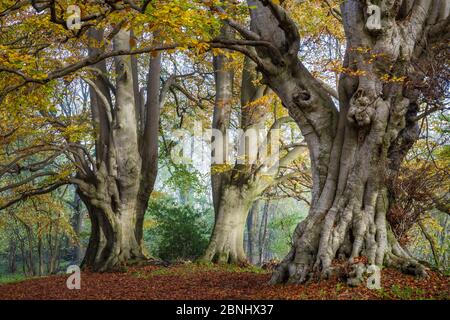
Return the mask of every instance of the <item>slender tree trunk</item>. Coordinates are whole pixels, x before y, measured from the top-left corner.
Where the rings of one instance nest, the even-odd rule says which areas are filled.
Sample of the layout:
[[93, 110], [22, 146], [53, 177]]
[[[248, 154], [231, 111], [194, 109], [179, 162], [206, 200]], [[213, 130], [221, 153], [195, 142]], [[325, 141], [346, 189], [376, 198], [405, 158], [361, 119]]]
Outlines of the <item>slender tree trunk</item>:
[[28, 271], [29, 270], [27, 257], [26, 254], [25, 246], [22, 240], [21, 239], [20, 246], [22, 262], [22, 270], [25, 275], [27, 275], [29, 274]]
[[247, 256], [250, 263], [254, 264], [258, 264], [258, 243], [259, 217], [260, 201], [256, 200], [253, 205], [249, 213], [247, 220]]
[[61, 246], [61, 242], [62, 240], [59, 233], [59, 228], [58, 223], [56, 226], [51, 228], [49, 235], [49, 246], [50, 250], [49, 261], [49, 271], [48, 269], [49, 274], [53, 274], [57, 273], [59, 267], [59, 263], [61, 250], [60, 251]]
[[42, 240], [41, 236], [38, 236], [37, 250], [38, 252], [38, 274], [39, 276], [43, 276], [44, 274], [44, 262], [43, 249]]
[[436, 239], [428, 232], [426, 227], [420, 219], [418, 221], [419, 228], [420, 228], [423, 235], [424, 235], [428, 242], [429, 242], [433, 258], [435, 262], [436, 267], [439, 269], [440, 267], [440, 262], [437, 251], [436, 243]]
[[273, 201], [268, 200], [265, 204], [263, 209], [263, 213], [259, 233], [259, 264], [262, 265], [266, 261], [271, 259], [272, 254], [268, 248], [271, 240], [272, 234], [269, 228], [269, 222], [273, 217], [276, 212], [277, 205], [272, 202]]
[[49, 229], [49, 231], [46, 237], [47, 241], [48, 250], [47, 251], [47, 269], [49, 273], [50, 275], [53, 268], [52, 265], [54, 253], [53, 240], [52, 232], [53, 230], [53, 224], [50, 224]]
[[22, 272], [25, 274], [27, 274], [26, 263], [27, 265], [26, 256], [24, 239], [20, 237], [19, 232], [18, 230], [14, 229], [15, 231], [16, 236], [16, 240], [18, 243], [19, 248], [20, 250], [22, 266]]
[[[444, 222], [443, 231], [440, 238], [440, 247], [444, 248], [447, 242], [449, 231], [448, 233], [448, 229], [449, 215], [447, 215]], [[441, 267], [445, 269], [449, 267], [450, 266], [449, 251], [450, 250], [445, 250], [442, 254], [440, 258], [440, 263]]]
[[260, 228], [259, 233], [259, 263], [261, 266], [264, 262], [265, 251], [266, 247], [267, 229], [270, 204], [270, 200], [269, 200], [265, 202], [262, 215]]
[[78, 243], [74, 244], [72, 248], [72, 264], [80, 264], [83, 257], [82, 247], [81, 244], [80, 237], [83, 226], [83, 211], [81, 198], [79, 197], [78, 192], [75, 192], [74, 197], [72, 204], [73, 212], [72, 221], [72, 225], [73, 229], [79, 240]]
[[9, 272], [13, 274], [14, 273], [17, 271], [17, 246], [14, 240], [10, 240], [8, 254], [8, 268]]
[[27, 255], [26, 260], [27, 258], [28, 273], [29, 275], [34, 276], [36, 273], [35, 263], [33, 253], [33, 234], [32, 230], [29, 226], [24, 224], [27, 236], [28, 244], [28, 248], [26, 249], [27, 253]]

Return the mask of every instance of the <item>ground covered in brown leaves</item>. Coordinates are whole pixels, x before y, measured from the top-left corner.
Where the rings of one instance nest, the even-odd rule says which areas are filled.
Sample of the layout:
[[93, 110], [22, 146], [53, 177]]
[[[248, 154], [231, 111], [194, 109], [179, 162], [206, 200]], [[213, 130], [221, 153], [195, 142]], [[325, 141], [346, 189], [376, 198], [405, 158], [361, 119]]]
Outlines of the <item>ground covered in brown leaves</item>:
[[351, 288], [336, 279], [310, 283], [303, 285], [267, 285], [270, 278], [270, 272], [254, 268], [221, 267], [213, 266], [201, 266], [193, 264], [183, 264], [169, 267], [150, 266], [135, 268], [129, 268], [127, 272], [117, 273], [92, 273], [82, 272], [81, 277], [81, 290], [69, 290], [66, 286], [67, 275], [61, 275], [31, 279], [19, 282], [0, 285], [0, 299], [138, 299], [155, 300], [170, 299], [258, 299], [262, 300], [277, 299], [444, 299], [450, 299], [450, 282], [448, 277], [435, 273], [430, 273], [430, 279], [417, 279], [412, 276], [404, 275], [395, 270], [387, 269], [382, 271], [382, 290], [370, 290], [363, 286], [356, 288]]

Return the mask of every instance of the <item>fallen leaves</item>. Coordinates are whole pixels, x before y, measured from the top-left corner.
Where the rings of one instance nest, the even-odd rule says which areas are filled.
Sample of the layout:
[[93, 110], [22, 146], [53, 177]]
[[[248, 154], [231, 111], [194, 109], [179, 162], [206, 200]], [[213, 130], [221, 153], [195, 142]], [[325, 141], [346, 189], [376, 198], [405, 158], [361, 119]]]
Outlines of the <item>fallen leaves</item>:
[[183, 264], [168, 267], [152, 266], [130, 268], [127, 272], [119, 273], [95, 273], [83, 272], [81, 276], [81, 290], [67, 290], [66, 285], [67, 275], [60, 275], [42, 278], [26, 280], [22, 282], [0, 285], [0, 299], [77, 299], [124, 300], [132, 299], [147, 300], [182, 300], [186, 299], [199, 300], [256, 299], [260, 300], [283, 299], [313, 299], [317, 300], [336, 299], [342, 300], [357, 299], [450, 299], [450, 283], [449, 278], [439, 274], [430, 272], [430, 278], [425, 280], [402, 274], [396, 270], [384, 269], [382, 273], [382, 290], [371, 290], [363, 286], [355, 288], [350, 288], [336, 278], [317, 282], [311, 282], [304, 285], [269, 285], [270, 272], [247, 268], [236, 268], [213, 266], [204, 266], [193, 264]]

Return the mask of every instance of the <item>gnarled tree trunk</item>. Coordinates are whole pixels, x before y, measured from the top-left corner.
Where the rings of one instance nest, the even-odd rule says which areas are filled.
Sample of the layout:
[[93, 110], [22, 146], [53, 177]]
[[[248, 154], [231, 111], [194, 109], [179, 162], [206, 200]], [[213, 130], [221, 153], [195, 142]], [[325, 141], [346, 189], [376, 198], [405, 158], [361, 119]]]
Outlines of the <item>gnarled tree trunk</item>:
[[104, 271], [119, 268], [124, 265], [143, 260], [145, 259], [141, 245], [141, 239], [137, 239], [137, 226], [136, 222], [137, 218], [137, 213], [133, 210], [122, 209], [112, 212], [108, 210], [106, 212], [92, 206], [89, 210], [91, 222], [91, 235], [84, 259], [82, 265], [97, 271]]
[[[284, 155], [280, 165], [271, 163], [271, 155], [262, 155], [260, 164], [249, 161], [237, 161], [229, 171], [212, 174], [212, 180], [215, 215], [215, 224], [209, 245], [201, 260], [211, 262], [243, 264], [247, 263], [244, 247], [244, 233], [248, 215], [253, 203], [270, 187], [278, 183], [280, 168], [284, 168], [296, 159], [300, 154], [302, 147], [294, 147], [288, 153]], [[265, 104], [249, 105], [265, 95], [267, 87], [255, 84], [257, 77], [256, 66], [250, 59], [245, 58], [241, 89], [241, 122], [240, 126], [243, 131], [250, 129], [261, 129], [266, 119], [267, 111]], [[226, 69], [227, 58], [223, 55], [215, 56], [216, 88], [217, 92], [213, 123], [213, 128], [218, 130], [225, 137], [221, 140], [226, 141], [226, 131], [229, 126], [230, 119], [233, 77], [231, 71]], [[243, 154], [239, 154], [238, 158], [249, 158], [249, 148], [261, 148], [259, 143], [243, 136], [241, 141], [245, 146]], [[223, 159], [217, 159], [217, 155], [212, 159], [222, 161], [217, 164], [226, 164], [228, 159], [226, 155], [228, 151], [226, 142], [223, 151]], [[278, 128], [286, 119], [280, 119], [274, 127]], [[267, 172], [261, 172], [264, 165], [268, 168]], [[277, 167], [272, 170], [272, 165]], [[248, 145], [252, 142], [256, 145]], [[213, 153], [218, 151], [214, 148]]]
[[247, 197], [247, 193], [238, 186], [232, 185], [228, 185], [223, 190], [221, 204], [217, 213], [213, 233], [209, 245], [202, 259], [206, 261], [211, 261], [221, 263], [243, 264], [247, 262], [244, 247], [244, 232], [246, 219], [253, 202], [252, 197]]
[[300, 42], [296, 25], [282, 8], [270, 1], [250, 1], [252, 30], [262, 39], [270, 42], [272, 46], [259, 46], [251, 55], [263, 73], [265, 82], [275, 91], [298, 124], [308, 144], [312, 165], [313, 183], [311, 209], [307, 218], [298, 225], [293, 236], [293, 248], [273, 274], [272, 282], [303, 282], [317, 270], [328, 276], [333, 271], [332, 260], [341, 257], [353, 262], [355, 257], [366, 256], [370, 264], [396, 266], [407, 272], [423, 276], [426, 271], [397, 242], [386, 221], [386, 215], [389, 208], [388, 182], [391, 170], [395, 169], [394, 162], [399, 162], [417, 137], [416, 117], [418, 93], [405, 81], [397, 80], [414, 76], [414, 64], [425, 55], [424, 44], [427, 40], [437, 41], [435, 29], [448, 25], [448, 3], [439, 0], [415, 1], [379, 1], [381, 23], [379, 28], [367, 22], [377, 17], [369, 15], [375, 12], [373, 6], [370, 11], [364, 1], [346, 0], [341, 6], [342, 17], [347, 41], [347, 47], [344, 68], [349, 71], [343, 74], [339, 82], [339, 110], [322, 84], [314, 78], [297, 57]]
[[[147, 87], [147, 103], [143, 105], [137, 79], [137, 63], [132, 56], [119, 56], [115, 58], [116, 82], [115, 86], [106, 78], [106, 65], [104, 61], [97, 64], [94, 81], [85, 78], [91, 89], [91, 104], [93, 121], [97, 130], [96, 145], [96, 166], [90, 173], [79, 172], [76, 181], [79, 194], [88, 209], [92, 227], [90, 239], [82, 266], [98, 271], [104, 271], [119, 268], [124, 265], [141, 261], [146, 259], [142, 249], [143, 223], [148, 200], [156, 179], [158, 135], [160, 107], [160, 86], [161, 58], [159, 54], [151, 58]], [[121, 30], [114, 37], [114, 50], [130, 51], [131, 31]], [[100, 31], [91, 30], [91, 39], [99, 41], [103, 38]], [[98, 45], [90, 49], [90, 54], [95, 55], [99, 51]], [[113, 93], [116, 99], [111, 99]]]

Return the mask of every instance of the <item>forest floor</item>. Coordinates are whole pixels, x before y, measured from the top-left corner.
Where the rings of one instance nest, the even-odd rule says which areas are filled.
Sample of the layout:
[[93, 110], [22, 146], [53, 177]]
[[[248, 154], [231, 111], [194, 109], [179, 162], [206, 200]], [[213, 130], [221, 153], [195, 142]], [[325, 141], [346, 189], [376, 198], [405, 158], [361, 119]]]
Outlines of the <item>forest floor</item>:
[[12, 283], [0, 284], [0, 299], [105, 299], [109, 300], [122, 299], [168, 300], [185, 299], [259, 299], [263, 300], [278, 299], [359, 299], [450, 299], [450, 277], [431, 272], [429, 279], [418, 279], [391, 269], [383, 269], [381, 279], [382, 290], [371, 290], [363, 286], [352, 288], [337, 279], [326, 280], [299, 285], [269, 285], [270, 271], [252, 267], [243, 268], [218, 266], [208, 266], [189, 263], [170, 266], [171, 267], [151, 266], [129, 268], [126, 272], [116, 273], [97, 273], [81, 272], [81, 290], [69, 290], [66, 286], [67, 275], [59, 275], [30, 279]]

